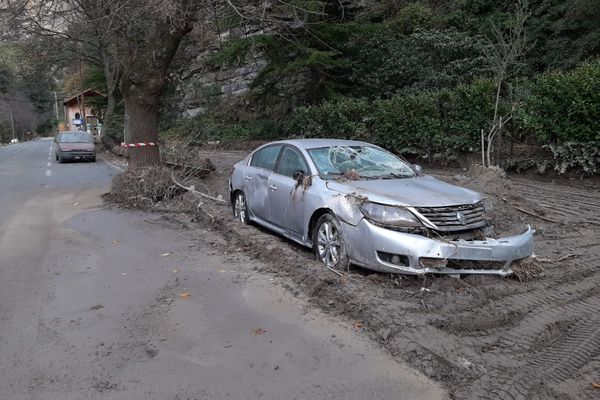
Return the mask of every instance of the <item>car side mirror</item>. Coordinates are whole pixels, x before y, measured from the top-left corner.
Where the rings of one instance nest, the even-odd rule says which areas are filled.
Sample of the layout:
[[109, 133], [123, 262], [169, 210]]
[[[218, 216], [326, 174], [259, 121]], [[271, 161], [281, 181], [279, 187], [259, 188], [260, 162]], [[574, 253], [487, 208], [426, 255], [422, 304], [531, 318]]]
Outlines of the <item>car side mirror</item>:
[[292, 178], [298, 182], [298, 184], [302, 184], [302, 183], [304, 179], [304, 175], [305, 175], [304, 171], [300, 170], [296, 170], [293, 174]]
[[422, 166], [415, 164], [413, 166], [415, 170], [419, 175], [421, 174], [423, 170]]

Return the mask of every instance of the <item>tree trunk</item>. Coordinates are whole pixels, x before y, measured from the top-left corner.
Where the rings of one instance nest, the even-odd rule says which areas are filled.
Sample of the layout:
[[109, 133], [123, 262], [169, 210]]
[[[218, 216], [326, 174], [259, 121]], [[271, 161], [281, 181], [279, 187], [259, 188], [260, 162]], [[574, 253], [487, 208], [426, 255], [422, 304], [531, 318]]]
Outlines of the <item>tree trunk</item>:
[[[119, 54], [124, 57], [124, 68], [121, 75], [120, 90], [125, 103], [125, 141], [129, 144], [144, 144], [139, 147], [129, 147], [129, 168], [151, 167], [160, 164], [160, 156], [158, 144], [160, 102], [167, 83], [167, 71], [183, 37], [191, 30], [191, 25], [184, 23], [177, 29], [162, 21], [153, 21], [147, 28], [139, 33], [137, 51], [133, 54], [127, 53], [125, 49]], [[154, 143], [153, 147], [147, 144]]]
[[103, 121], [103, 129], [102, 136], [105, 140], [105, 143], [113, 143], [118, 142], [124, 138], [122, 136], [123, 130], [117, 122], [116, 112], [118, 97], [117, 95], [118, 91], [119, 76], [118, 63], [112, 61], [108, 52], [109, 51], [103, 50], [103, 66], [107, 87], [107, 104]]
[[503, 118], [501, 115], [499, 118], [499, 125], [497, 134], [497, 138], [495, 160], [495, 164], [499, 166], [501, 162], [500, 162], [502, 146], [502, 140], [503, 122]]
[[107, 92], [107, 105], [104, 114], [102, 129], [102, 137], [108, 136], [112, 138], [115, 136], [116, 125], [114, 120], [115, 116], [116, 104], [115, 93], [109, 89]]
[[[154, 147], [148, 145], [137, 147], [130, 147], [128, 151], [129, 153], [129, 168], [135, 168], [153, 166], [160, 164], [160, 156], [159, 149], [157, 145], [159, 120], [159, 111], [160, 103], [158, 98], [144, 98], [143, 93], [128, 93], [124, 94], [126, 118], [125, 125], [125, 142], [131, 144], [140, 144], [155, 143]], [[130, 91], [137, 92], [136, 88]]]

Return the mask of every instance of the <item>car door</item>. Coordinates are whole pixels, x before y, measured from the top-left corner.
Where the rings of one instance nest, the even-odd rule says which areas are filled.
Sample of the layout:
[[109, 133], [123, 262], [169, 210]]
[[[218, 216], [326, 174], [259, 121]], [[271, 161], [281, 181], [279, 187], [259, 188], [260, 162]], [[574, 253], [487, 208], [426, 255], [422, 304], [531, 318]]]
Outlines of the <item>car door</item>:
[[311, 174], [307, 163], [300, 151], [290, 146], [285, 146], [280, 157], [275, 173], [272, 176], [269, 185], [269, 195], [271, 218], [271, 223], [284, 229], [293, 237], [300, 240], [305, 240], [302, 236], [303, 232], [306, 209], [306, 191], [311, 189], [303, 187], [294, 177], [295, 173], [300, 172], [304, 175], [309, 175]]
[[270, 193], [268, 188], [270, 179], [274, 170], [283, 145], [271, 145], [260, 149], [253, 155], [248, 166], [244, 170], [244, 192], [246, 196], [247, 204], [250, 213], [260, 220], [267, 221], [271, 220], [269, 209], [269, 202], [268, 198]]

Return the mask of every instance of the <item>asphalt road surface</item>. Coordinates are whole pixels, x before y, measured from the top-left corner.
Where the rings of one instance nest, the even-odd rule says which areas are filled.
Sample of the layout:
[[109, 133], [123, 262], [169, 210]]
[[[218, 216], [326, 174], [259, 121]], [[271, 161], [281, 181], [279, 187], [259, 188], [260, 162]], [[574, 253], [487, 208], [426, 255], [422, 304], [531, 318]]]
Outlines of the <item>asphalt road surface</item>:
[[192, 229], [170, 215], [119, 210], [106, 206], [101, 199], [116, 171], [105, 162], [57, 164], [49, 139], [0, 147], [0, 396], [1, 400], [162, 399], [447, 399], [445, 389], [378, 349], [366, 335], [347, 321], [334, 319], [310, 308], [303, 300], [292, 296], [273, 279], [254, 271], [257, 261], [223, 251], [222, 239], [209, 230]]

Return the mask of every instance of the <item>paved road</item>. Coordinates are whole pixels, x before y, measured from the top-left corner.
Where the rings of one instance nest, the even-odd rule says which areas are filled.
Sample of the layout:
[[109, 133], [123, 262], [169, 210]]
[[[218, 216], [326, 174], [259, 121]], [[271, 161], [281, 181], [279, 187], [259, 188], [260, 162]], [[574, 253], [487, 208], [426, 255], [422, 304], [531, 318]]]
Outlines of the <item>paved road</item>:
[[446, 399], [445, 390], [418, 373], [388, 357], [369, 342], [364, 333], [352, 331], [350, 323], [326, 317], [290, 295], [272, 279], [252, 271], [257, 261], [223, 251], [221, 239], [208, 229], [191, 228], [172, 216], [110, 209], [103, 204], [100, 195], [107, 190], [114, 171], [104, 162], [59, 164], [54, 161], [50, 141], [43, 140], [0, 148], [0, 398], [8, 400], [145, 399]]

